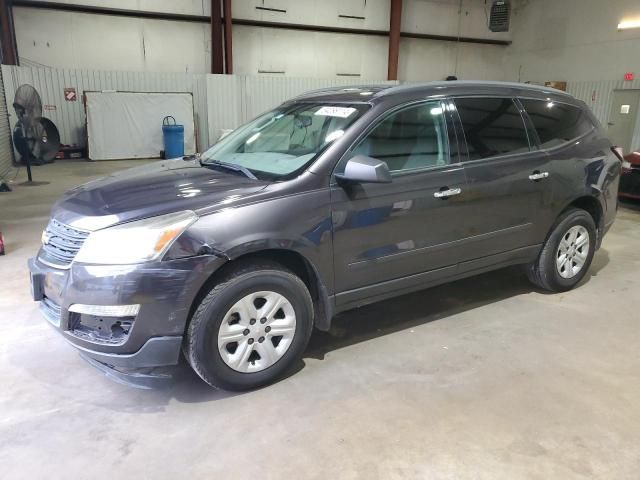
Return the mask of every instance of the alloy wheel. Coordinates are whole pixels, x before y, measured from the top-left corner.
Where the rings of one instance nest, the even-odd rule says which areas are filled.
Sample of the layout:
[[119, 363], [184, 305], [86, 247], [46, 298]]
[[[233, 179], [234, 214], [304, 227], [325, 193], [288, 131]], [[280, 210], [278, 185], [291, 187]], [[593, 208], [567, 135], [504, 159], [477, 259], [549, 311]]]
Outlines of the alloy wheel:
[[581, 225], [575, 225], [568, 230], [563, 236], [559, 245], [556, 256], [556, 264], [557, 270], [561, 277], [565, 279], [570, 279], [576, 276], [583, 268], [587, 260], [589, 253], [590, 242], [588, 230]]

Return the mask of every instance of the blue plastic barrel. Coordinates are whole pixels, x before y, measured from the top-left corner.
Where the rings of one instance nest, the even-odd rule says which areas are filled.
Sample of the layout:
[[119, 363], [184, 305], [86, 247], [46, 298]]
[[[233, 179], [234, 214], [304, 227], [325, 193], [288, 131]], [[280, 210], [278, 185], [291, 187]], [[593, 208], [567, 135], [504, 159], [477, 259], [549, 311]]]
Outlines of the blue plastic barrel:
[[[164, 117], [162, 126], [164, 145], [165, 158], [169, 159], [181, 157], [184, 155], [184, 125], [176, 124], [176, 120], [172, 115]], [[169, 120], [172, 119], [173, 123]]]

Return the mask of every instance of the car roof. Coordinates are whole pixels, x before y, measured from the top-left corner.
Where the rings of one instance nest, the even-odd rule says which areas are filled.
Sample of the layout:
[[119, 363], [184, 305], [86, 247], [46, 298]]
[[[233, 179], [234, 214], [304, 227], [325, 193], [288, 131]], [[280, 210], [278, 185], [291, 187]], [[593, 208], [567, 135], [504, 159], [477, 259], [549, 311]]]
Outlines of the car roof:
[[332, 87], [306, 92], [292, 99], [295, 101], [332, 101], [350, 103], [358, 103], [367, 102], [374, 98], [383, 91], [395, 86], [390, 84], [382, 84], [380, 85], [359, 85], [339, 87]]
[[395, 98], [403, 100], [439, 95], [445, 96], [462, 95], [506, 95], [524, 97], [561, 99], [574, 103], [575, 99], [567, 93], [550, 87], [528, 84], [507, 82], [485, 81], [435, 81], [424, 83], [394, 85], [388, 84], [365, 85], [342, 87], [335, 87], [317, 90], [305, 93], [291, 100], [296, 102], [303, 101], [349, 103], [375, 103]]

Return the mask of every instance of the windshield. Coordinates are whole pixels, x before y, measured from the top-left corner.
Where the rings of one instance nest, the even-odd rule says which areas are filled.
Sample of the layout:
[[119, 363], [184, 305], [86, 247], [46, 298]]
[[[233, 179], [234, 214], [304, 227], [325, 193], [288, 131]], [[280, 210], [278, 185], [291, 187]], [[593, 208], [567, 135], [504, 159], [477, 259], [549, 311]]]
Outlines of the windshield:
[[366, 104], [343, 105], [320, 103], [295, 103], [280, 107], [261, 116], [225, 137], [213, 146], [202, 155], [202, 164], [214, 164], [220, 162], [245, 168], [258, 179], [267, 180], [278, 180], [291, 176], [307, 166], [331, 143], [342, 136], [347, 128], [370, 107]]

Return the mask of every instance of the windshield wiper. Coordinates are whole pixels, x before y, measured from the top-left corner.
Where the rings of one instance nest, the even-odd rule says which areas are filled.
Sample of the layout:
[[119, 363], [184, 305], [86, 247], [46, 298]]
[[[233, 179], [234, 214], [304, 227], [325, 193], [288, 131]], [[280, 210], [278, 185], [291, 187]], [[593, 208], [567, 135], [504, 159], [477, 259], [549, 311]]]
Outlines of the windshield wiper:
[[218, 167], [235, 172], [238, 172], [253, 180], [257, 180], [257, 177], [248, 169], [240, 165], [221, 161], [213, 159], [207, 162], [200, 161], [201, 166], [211, 166]]

